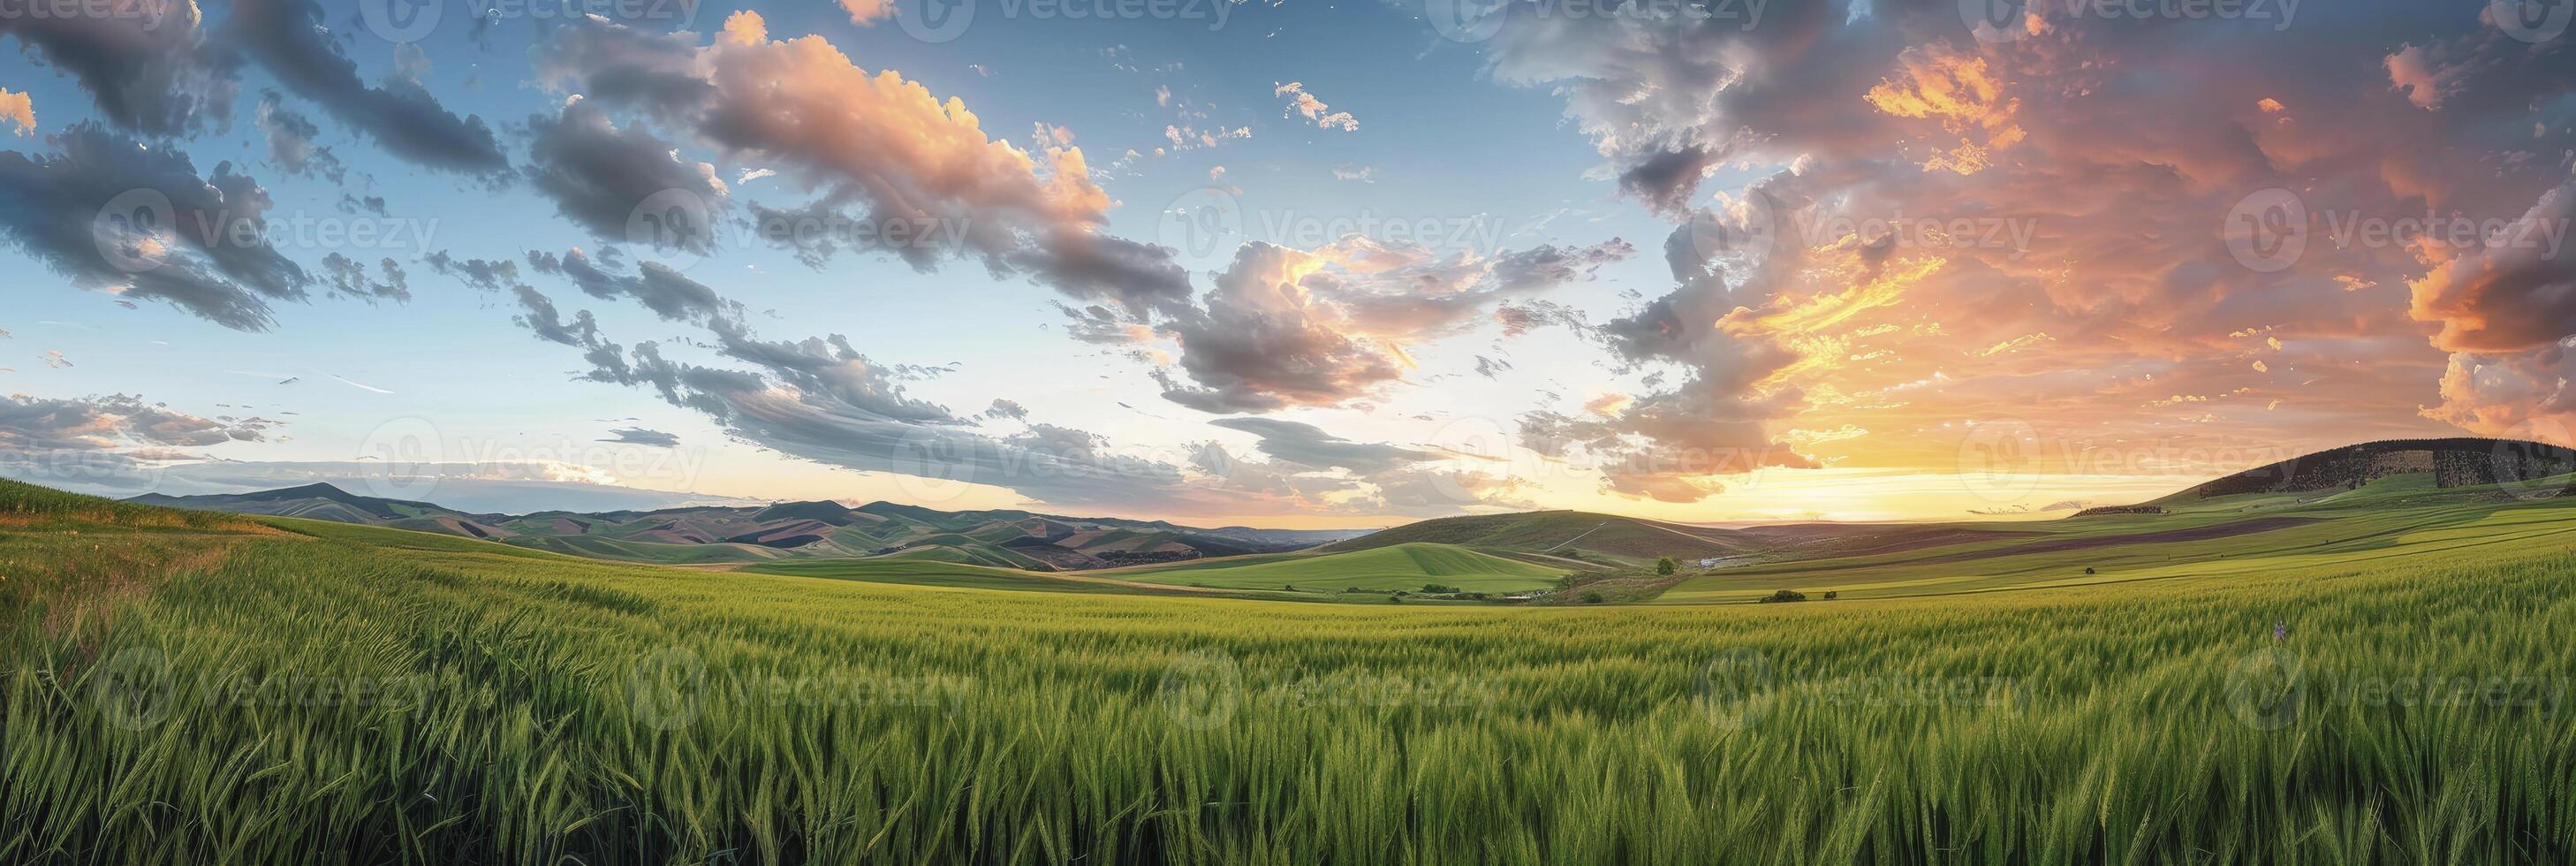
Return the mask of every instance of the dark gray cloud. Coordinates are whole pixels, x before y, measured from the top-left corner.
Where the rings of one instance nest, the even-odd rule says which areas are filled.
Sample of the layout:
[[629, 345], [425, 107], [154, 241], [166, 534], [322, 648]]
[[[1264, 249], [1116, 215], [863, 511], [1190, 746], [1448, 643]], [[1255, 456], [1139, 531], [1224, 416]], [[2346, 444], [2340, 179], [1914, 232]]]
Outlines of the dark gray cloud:
[[1340, 468], [1367, 475], [1408, 467], [1413, 464], [1443, 459], [1443, 454], [1384, 443], [1355, 442], [1329, 433], [1311, 424], [1266, 418], [1228, 418], [1209, 421], [1210, 425], [1252, 433], [1260, 438], [1255, 447], [1269, 457], [1306, 467], [1321, 469]]
[[126, 139], [91, 122], [71, 126], [53, 138], [55, 154], [0, 153], [0, 233], [47, 267], [82, 287], [165, 301], [221, 325], [240, 330], [265, 330], [273, 323], [269, 300], [303, 300], [313, 277], [276, 250], [260, 232], [236, 230], [257, 224], [272, 206], [265, 190], [225, 162], [201, 178], [184, 151]]
[[283, 97], [275, 91], [265, 91], [258, 103], [253, 124], [263, 132], [268, 147], [270, 162], [287, 174], [316, 176], [336, 184], [345, 182], [346, 168], [329, 147], [314, 144], [320, 130], [308, 117], [284, 105]]
[[527, 258], [538, 271], [566, 278], [587, 295], [604, 300], [631, 298], [666, 319], [703, 323], [739, 314], [739, 304], [721, 299], [714, 290], [657, 261], [642, 261], [632, 274], [609, 270], [617, 263], [603, 260], [611, 254], [605, 251], [599, 260], [580, 249], [573, 249], [559, 256], [539, 251], [530, 251]]
[[667, 448], [676, 447], [679, 441], [677, 436], [669, 433], [640, 427], [617, 428], [610, 431], [614, 438], [604, 439], [598, 441], [624, 444], [636, 444]]
[[0, 18], [0, 34], [15, 36], [38, 57], [73, 76], [92, 97], [103, 117], [117, 126], [156, 136], [175, 136], [199, 128], [208, 117], [221, 117], [234, 91], [230, 77], [217, 68], [201, 28], [202, 14], [193, 1], [116, 3], [114, 14], [29, 14], [37, 6], [30, 4]]
[[[523, 170], [535, 188], [555, 202], [561, 214], [604, 239], [650, 243], [705, 254], [713, 251], [714, 221], [726, 203], [728, 191], [710, 163], [689, 163], [678, 158], [673, 144], [656, 137], [639, 124], [619, 129], [599, 106], [587, 99], [568, 100], [557, 117], [531, 116], [530, 164]], [[648, 230], [637, 232], [639, 209], [650, 203], [668, 203], [667, 213], [651, 214]]]
[[334, 42], [322, 7], [308, 0], [237, 0], [223, 30], [224, 46], [259, 62], [286, 88], [319, 105], [343, 123], [368, 135], [390, 154], [426, 167], [488, 176], [505, 169], [508, 161], [493, 133], [478, 116], [459, 116], [445, 108], [413, 77], [399, 73], [371, 87], [362, 80], [354, 63]]
[[408, 275], [394, 259], [380, 258], [372, 275], [363, 263], [337, 252], [326, 254], [321, 265], [326, 287], [338, 295], [371, 301], [380, 299], [406, 303], [410, 298]]
[[[1178, 376], [1159, 371], [1166, 399], [1209, 413], [1265, 412], [1296, 405], [1337, 405], [1371, 395], [1402, 377], [1412, 364], [1403, 347], [1457, 334], [1512, 300], [1591, 278], [1599, 267], [1634, 255], [1633, 247], [1618, 239], [1584, 247], [1541, 246], [1488, 258], [1352, 236], [1312, 252], [1257, 242], [1244, 245], [1199, 305], [1178, 313], [1158, 327], [1179, 341]], [[1076, 337], [1106, 343], [1117, 336], [1109, 321], [1076, 318]]]

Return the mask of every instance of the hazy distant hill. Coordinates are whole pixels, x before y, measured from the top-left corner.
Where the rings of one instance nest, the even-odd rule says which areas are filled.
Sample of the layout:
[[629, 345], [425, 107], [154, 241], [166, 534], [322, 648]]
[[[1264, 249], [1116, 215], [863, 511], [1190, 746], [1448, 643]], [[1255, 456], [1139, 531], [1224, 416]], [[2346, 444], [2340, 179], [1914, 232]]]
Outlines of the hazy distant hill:
[[1294, 531], [1229, 527], [1209, 529], [1152, 521], [1052, 516], [1016, 510], [950, 512], [880, 501], [854, 508], [827, 501], [782, 503], [760, 507], [701, 507], [596, 513], [552, 511], [521, 515], [469, 514], [429, 503], [360, 496], [326, 484], [251, 493], [176, 497], [148, 494], [128, 501], [157, 506], [330, 520], [459, 535], [572, 554], [653, 562], [736, 562], [815, 557], [889, 557], [1041, 570], [1075, 570], [1302, 549], [1359, 535], [1365, 530]]

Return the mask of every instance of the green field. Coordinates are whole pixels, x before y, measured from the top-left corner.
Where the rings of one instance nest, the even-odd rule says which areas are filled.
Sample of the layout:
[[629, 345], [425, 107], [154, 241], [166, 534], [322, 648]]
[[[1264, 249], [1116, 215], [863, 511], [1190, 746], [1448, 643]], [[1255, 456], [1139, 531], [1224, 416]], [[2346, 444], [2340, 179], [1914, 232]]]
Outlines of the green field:
[[2576, 514], [2545, 502], [2395, 535], [2382, 557], [2266, 558], [2267, 568], [2046, 591], [1788, 604], [1558, 608], [1291, 604], [1237, 599], [1006, 591], [606, 563], [387, 529], [136, 509], [0, 484], [0, 862], [139, 863], [458, 862], [564, 863], [989, 862], [1556, 863], [2564, 863], [2576, 856], [2576, 730], [2567, 707], [2576, 606]]
[[2412, 562], [2438, 562], [2463, 552], [2479, 557], [2503, 550], [2554, 549], [2576, 541], [2576, 497], [2522, 499], [2501, 488], [2432, 489], [2425, 474], [2385, 477], [2360, 489], [2324, 495], [2256, 494], [2199, 499], [2179, 497], [2162, 500], [2171, 515], [2115, 515], [2004, 525], [1994, 539], [1862, 556], [1795, 559], [1725, 568], [1687, 579], [1657, 599], [1669, 603], [1749, 601], [1785, 588], [1814, 594], [1831, 589], [1845, 598], [1888, 597], [2195, 578], [2232, 579], [2287, 570], [2339, 570]]
[[1275, 589], [1292, 585], [1304, 588], [1420, 591], [1429, 582], [1469, 591], [1499, 593], [1548, 587], [1567, 571], [1440, 544], [1412, 543], [1344, 553], [1298, 556], [1272, 556], [1246, 563], [1210, 563], [1200, 568], [1126, 569], [1103, 573], [1139, 582], [1201, 585], [1220, 588]]

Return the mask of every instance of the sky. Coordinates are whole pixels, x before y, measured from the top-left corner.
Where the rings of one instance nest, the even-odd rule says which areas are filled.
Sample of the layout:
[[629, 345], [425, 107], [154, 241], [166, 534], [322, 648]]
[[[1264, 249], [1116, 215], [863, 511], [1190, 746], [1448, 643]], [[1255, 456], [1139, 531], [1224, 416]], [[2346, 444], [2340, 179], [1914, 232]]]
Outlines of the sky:
[[2568, 3], [2250, 0], [1632, 0], [856, 0], [720, 5], [675, 0], [19, 1], [0, 17], [0, 326], [0, 476], [99, 494], [231, 492], [329, 480], [360, 492], [496, 512], [818, 498], [1304, 528], [1377, 526], [1449, 515], [1566, 507], [1682, 521], [2027, 519], [2152, 498], [2218, 475], [2357, 440], [2474, 434], [2575, 444], [2567, 346], [2576, 345], [2576, 62]]

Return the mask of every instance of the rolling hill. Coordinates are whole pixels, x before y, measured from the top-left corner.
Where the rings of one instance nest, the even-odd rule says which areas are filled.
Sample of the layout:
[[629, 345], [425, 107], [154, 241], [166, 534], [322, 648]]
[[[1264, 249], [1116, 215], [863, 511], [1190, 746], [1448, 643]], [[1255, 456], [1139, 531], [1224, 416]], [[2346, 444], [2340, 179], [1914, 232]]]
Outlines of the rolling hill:
[[1545, 511], [1512, 514], [1465, 516], [1421, 521], [1326, 545], [1325, 552], [1346, 552], [1424, 542], [1522, 554], [1538, 554], [1610, 564], [1635, 564], [1669, 556], [1687, 560], [1739, 555], [1762, 545], [1753, 535], [1740, 531], [1576, 511]]
[[1551, 587], [1567, 570], [1438, 543], [1409, 542], [1352, 551], [1206, 561], [1178, 567], [1147, 566], [1104, 573], [1139, 583], [1246, 589], [1279, 589], [1290, 587], [1336, 591], [1347, 589], [1420, 592], [1434, 584], [1471, 592], [1503, 593]]
[[334, 521], [463, 536], [572, 555], [671, 564], [747, 563], [783, 559], [878, 557], [1037, 571], [1067, 571], [1290, 551], [1351, 537], [1359, 531], [1301, 531], [1230, 527], [1207, 529], [1157, 521], [1064, 517], [1013, 510], [949, 512], [882, 501], [853, 508], [829, 501], [779, 503], [763, 507], [701, 507], [596, 513], [550, 511], [519, 515], [465, 513], [429, 503], [362, 496], [325, 484], [250, 493], [177, 497], [148, 494], [127, 500], [142, 505]]
[[2396, 475], [2425, 474], [2436, 488], [2526, 483], [2576, 471], [2576, 450], [2530, 441], [2461, 437], [2437, 439], [2389, 440], [2362, 443], [2321, 451], [2216, 479], [2150, 504], [2162, 504], [2178, 498], [2208, 498], [2253, 493], [2313, 492], [2355, 488], [2379, 478]]

